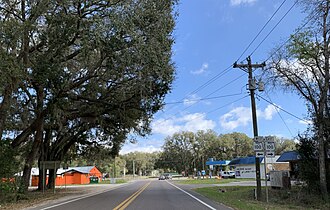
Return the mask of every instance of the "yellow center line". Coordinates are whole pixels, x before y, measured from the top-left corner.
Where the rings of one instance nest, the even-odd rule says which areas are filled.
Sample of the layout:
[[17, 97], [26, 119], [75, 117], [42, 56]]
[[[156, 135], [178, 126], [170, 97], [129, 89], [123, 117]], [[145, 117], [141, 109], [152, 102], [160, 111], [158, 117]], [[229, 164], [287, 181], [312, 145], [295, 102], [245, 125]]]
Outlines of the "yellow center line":
[[144, 185], [144, 186], [134, 193], [128, 198], [122, 202], [116, 207], [112, 210], [122, 210], [126, 208], [133, 200], [136, 200], [134, 199], [145, 190], [151, 182], [148, 183]]

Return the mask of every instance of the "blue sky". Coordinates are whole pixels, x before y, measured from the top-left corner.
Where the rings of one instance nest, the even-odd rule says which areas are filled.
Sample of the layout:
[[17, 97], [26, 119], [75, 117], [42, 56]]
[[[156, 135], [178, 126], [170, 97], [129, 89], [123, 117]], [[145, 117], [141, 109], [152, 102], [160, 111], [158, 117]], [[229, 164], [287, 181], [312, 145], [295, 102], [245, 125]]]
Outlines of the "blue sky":
[[[167, 105], [156, 114], [152, 125], [153, 131], [150, 136], [138, 140], [136, 144], [126, 143], [121, 152], [122, 154], [134, 151], [152, 152], [160, 150], [166, 137], [180, 131], [194, 131], [211, 129], [220, 134], [239, 132], [244, 133], [251, 137], [253, 136], [250, 103], [250, 98], [246, 89], [247, 79], [247, 74], [239, 69], [228, 68], [236, 61], [246, 63], [246, 57], [252, 53], [251, 57], [253, 63], [261, 63], [268, 58], [272, 49], [286, 41], [290, 35], [303, 23], [305, 16], [297, 5], [288, 12], [294, 3], [294, 0], [228, 0], [181, 0], [176, 10], [179, 14], [176, 27], [174, 32], [175, 44], [173, 48], [173, 59], [175, 63], [177, 75], [171, 93], [167, 95], [166, 100]], [[287, 138], [292, 138], [306, 129], [306, 123], [282, 111], [277, 111], [275, 107], [263, 100], [256, 98], [259, 135], [274, 135]], [[269, 100], [288, 112], [302, 119], [306, 117], [306, 108], [302, 100], [298, 96], [277, 91], [269, 93], [256, 93]], [[284, 3], [260, 35], [244, 54], [242, 54], [250, 43], [283, 2]], [[263, 70], [259, 69], [253, 73], [257, 78]], [[257, 47], [272, 29], [273, 30], [262, 44]], [[273, 28], [287, 12], [285, 18], [273, 29]]]

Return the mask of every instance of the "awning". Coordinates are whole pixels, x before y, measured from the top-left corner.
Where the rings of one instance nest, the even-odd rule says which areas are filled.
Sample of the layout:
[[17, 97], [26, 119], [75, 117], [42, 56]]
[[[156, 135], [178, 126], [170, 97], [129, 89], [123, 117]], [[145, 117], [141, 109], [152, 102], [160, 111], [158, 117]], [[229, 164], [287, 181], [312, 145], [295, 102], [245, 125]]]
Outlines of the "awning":
[[286, 151], [288, 152], [284, 152], [278, 159], [277, 162], [287, 162], [298, 161], [300, 158], [300, 156], [297, 151]]

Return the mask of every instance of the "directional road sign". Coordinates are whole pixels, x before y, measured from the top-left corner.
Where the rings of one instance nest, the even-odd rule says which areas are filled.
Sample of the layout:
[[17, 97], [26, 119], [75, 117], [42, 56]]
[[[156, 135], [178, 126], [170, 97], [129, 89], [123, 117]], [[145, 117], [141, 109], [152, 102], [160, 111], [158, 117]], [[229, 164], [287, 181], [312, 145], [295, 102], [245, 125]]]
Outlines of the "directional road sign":
[[264, 141], [264, 137], [262, 136], [255, 136], [254, 139], [255, 142], [263, 142]]
[[267, 151], [266, 153], [266, 157], [275, 157], [275, 152], [273, 151]]
[[263, 142], [254, 141], [254, 151], [263, 151], [264, 150], [263, 143]]
[[261, 151], [260, 152], [256, 152], [256, 157], [264, 157], [265, 155], [265, 153]]
[[266, 142], [266, 148], [264, 148], [268, 151], [275, 151], [275, 142]]

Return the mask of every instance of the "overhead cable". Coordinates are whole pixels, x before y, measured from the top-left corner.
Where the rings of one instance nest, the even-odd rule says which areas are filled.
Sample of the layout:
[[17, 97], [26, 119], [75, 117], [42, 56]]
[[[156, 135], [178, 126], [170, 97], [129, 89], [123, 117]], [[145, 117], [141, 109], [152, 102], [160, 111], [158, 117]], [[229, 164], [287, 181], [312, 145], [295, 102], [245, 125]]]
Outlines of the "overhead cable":
[[308, 122], [308, 121], [297, 116], [285, 110], [279, 106], [266, 99], [260, 95], [256, 94], [256, 95], [265, 101], [272, 105], [278, 109], [279, 109], [284, 112], [295, 118], [304, 122], [308, 124], [310, 124], [310, 122]]
[[281, 3], [281, 4], [272, 15], [264, 25], [259, 31], [257, 34], [245, 49], [241, 54], [237, 60], [235, 61], [238, 62], [244, 54], [250, 47], [259, 36], [269, 23], [277, 13], [284, 4], [287, 1], [285, 0]]
[[263, 43], [275, 29], [282, 21], [289, 13], [297, 3], [297, 1], [294, 2], [294, 3], [289, 9], [282, 17], [277, 23], [264, 38], [252, 52], [250, 55], [251, 57], [255, 52]]

